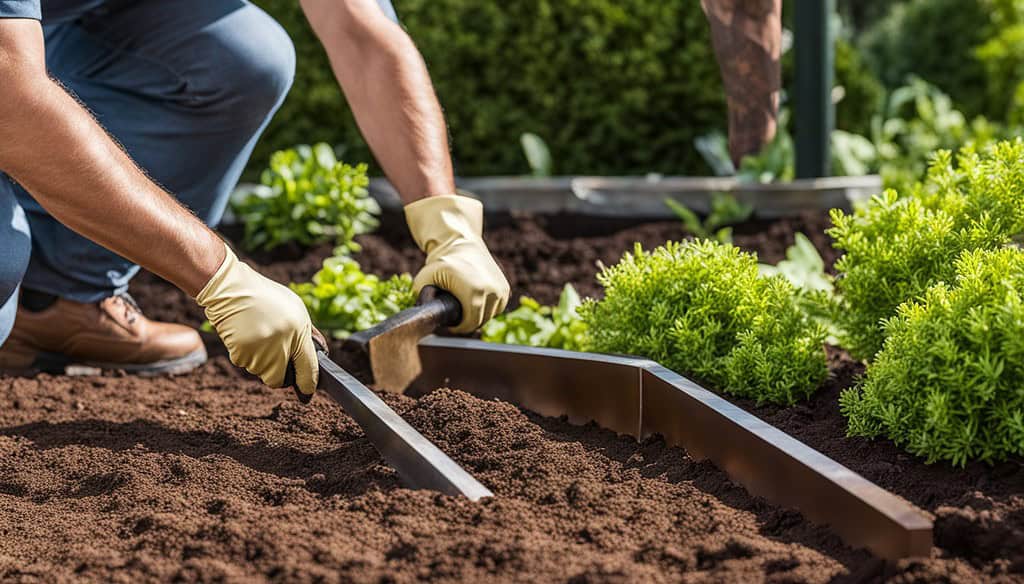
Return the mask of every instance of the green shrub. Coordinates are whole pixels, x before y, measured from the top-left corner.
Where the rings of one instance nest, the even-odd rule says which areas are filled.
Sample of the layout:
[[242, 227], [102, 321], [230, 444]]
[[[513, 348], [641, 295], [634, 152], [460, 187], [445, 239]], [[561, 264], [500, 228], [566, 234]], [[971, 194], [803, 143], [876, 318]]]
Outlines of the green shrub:
[[[527, 174], [530, 170], [518, 144], [522, 133], [534, 132], [549, 145], [556, 173], [636, 174], [651, 171], [678, 173], [706, 172], [691, 145], [694, 137], [725, 122], [724, 98], [705, 18], [698, 2], [651, 2], [647, 0], [509, 0], [502, 2], [479, 2], [475, 0], [404, 0], [396, 4], [400, 18], [425, 57], [450, 126], [457, 170], [462, 175]], [[294, 88], [257, 150], [257, 160], [281, 145], [319, 140], [344, 145], [343, 155], [348, 159], [369, 160], [369, 153], [337, 87], [323, 52], [294, 0], [256, 0], [283, 24], [295, 41], [299, 65]]]
[[579, 296], [571, 284], [566, 284], [560, 297], [558, 305], [552, 307], [540, 305], [536, 300], [525, 296], [520, 299], [520, 306], [515, 310], [499, 315], [484, 325], [482, 332], [482, 339], [488, 342], [512, 344], [580, 351], [585, 350], [585, 335], [586, 327], [578, 315], [577, 310], [581, 303]]
[[579, 312], [588, 329], [588, 346], [595, 351], [631, 354], [651, 358], [681, 373], [691, 375], [727, 393], [763, 402], [792, 403], [811, 394], [827, 376], [823, 345], [825, 333], [822, 327], [810, 321], [797, 307], [795, 288], [782, 277], [759, 278], [756, 257], [732, 247], [700, 239], [679, 243], [671, 242], [648, 253], [637, 246], [633, 253], [627, 253], [617, 265], [604, 269], [597, 278], [606, 291], [603, 300], [586, 300]]
[[1014, 248], [966, 252], [955, 264], [956, 280], [929, 288], [919, 302], [909, 302], [900, 306], [895, 317], [885, 323], [888, 338], [860, 386], [843, 392], [840, 406], [849, 421], [848, 433], [853, 436], [877, 437], [883, 435], [930, 463], [939, 460], [962, 466], [970, 460], [994, 462], [1024, 453], [1024, 329], [1024, 251]]
[[1001, 121], [1012, 119], [1018, 87], [1024, 78], [1021, 53], [1024, 22], [1024, 0], [910, 0], [892, 8], [886, 16], [875, 24], [861, 36], [860, 45], [864, 50], [866, 60], [890, 89], [899, 86], [911, 75], [923, 78], [951, 96], [960, 109], [970, 116], [982, 115]]
[[896, 191], [888, 190], [851, 214], [833, 209], [831, 235], [835, 241], [833, 246], [845, 252], [834, 265], [838, 273], [837, 287], [842, 298], [835, 318], [843, 334], [843, 345], [859, 358], [870, 358], [881, 348], [885, 335], [881, 322], [894, 315], [897, 307], [905, 301], [917, 298], [929, 287], [941, 281], [949, 282], [953, 276], [953, 261], [965, 250], [992, 249], [1003, 245], [1024, 226], [1024, 141], [998, 143], [982, 155], [969, 148], [960, 153], [956, 167], [949, 151], [937, 152], [924, 182], [916, 186], [912, 193], [901, 197]]
[[1024, 2], [1017, 2], [1022, 5], [1017, 9], [1016, 17], [998, 27], [995, 35], [976, 49], [974, 55], [981, 63], [986, 73], [986, 81], [985, 94], [988, 101], [987, 111], [999, 119], [1004, 119], [1012, 124], [1019, 125], [1024, 123]]
[[[402, 22], [424, 55], [449, 122], [457, 171], [462, 175], [527, 174], [531, 171], [518, 142], [523, 133], [537, 134], [550, 147], [553, 172], [561, 174], [706, 174], [708, 170], [692, 146], [695, 137], [726, 125], [724, 97], [707, 22], [698, 2], [651, 2], [647, 0], [511, 0], [504, 2], [479, 2], [472, 0], [406, 0], [396, 3]], [[296, 45], [298, 69], [292, 91], [255, 151], [253, 160], [265, 160], [273, 150], [294, 144], [323, 141], [341, 146], [341, 155], [350, 160], [373, 159], [337, 86], [323, 50], [294, 0], [255, 0], [287, 29]], [[847, 41], [840, 41], [836, 50], [836, 83], [844, 87], [846, 97], [838, 104], [837, 119], [839, 128], [865, 134], [881, 92], [877, 81]], [[785, 83], [792, 82], [792, 56], [784, 58]]]
[[978, 89], [985, 86], [986, 78], [984, 67], [973, 55], [975, 48], [986, 41], [993, 33], [991, 7], [997, 0], [911, 0], [903, 4], [894, 6], [889, 13], [861, 36], [860, 45], [869, 64], [887, 87], [894, 88], [904, 84], [910, 75], [922, 77], [953, 97], [968, 115], [991, 114], [986, 108], [984, 92]]
[[412, 279], [407, 273], [383, 280], [375, 275], [364, 273], [355, 260], [340, 254], [325, 260], [321, 270], [314, 275], [312, 282], [291, 284], [291, 289], [297, 293], [305, 304], [313, 322], [322, 331], [340, 338], [371, 327], [398, 312], [415, 304], [416, 297], [412, 289]]
[[251, 250], [257, 248], [269, 249], [294, 241], [306, 246], [331, 240], [350, 252], [359, 248], [353, 240], [354, 236], [371, 231], [378, 225], [375, 216], [381, 211], [375, 200], [368, 196], [368, 181], [365, 164], [354, 167], [338, 162], [331, 147], [322, 143], [312, 147], [307, 146], [276, 152], [271, 156], [269, 167], [262, 173], [261, 182], [267, 189], [253, 191], [232, 202], [232, 210], [245, 226], [244, 246]]

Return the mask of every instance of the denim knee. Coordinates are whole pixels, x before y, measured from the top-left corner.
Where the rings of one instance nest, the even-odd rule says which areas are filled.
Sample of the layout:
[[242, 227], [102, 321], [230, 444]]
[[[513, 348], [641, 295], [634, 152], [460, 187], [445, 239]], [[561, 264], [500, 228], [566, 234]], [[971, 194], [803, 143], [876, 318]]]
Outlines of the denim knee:
[[197, 58], [204, 60], [207, 78], [193, 83], [200, 100], [211, 99], [235, 120], [245, 120], [258, 127], [275, 111], [289, 91], [295, 77], [296, 59], [294, 46], [286, 31], [270, 16], [256, 6], [249, 5], [239, 17], [232, 20], [232, 26], [215, 31]]
[[[5, 340], [13, 323], [14, 310], [17, 300], [15, 296], [28, 266], [32, 247], [28, 224], [24, 211], [17, 203], [12, 193], [8, 195], [10, 184], [0, 184], [0, 250], [4, 250], [0, 255], [0, 344]], [[0, 181], [7, 181], [6, 177], [0, 174]]]

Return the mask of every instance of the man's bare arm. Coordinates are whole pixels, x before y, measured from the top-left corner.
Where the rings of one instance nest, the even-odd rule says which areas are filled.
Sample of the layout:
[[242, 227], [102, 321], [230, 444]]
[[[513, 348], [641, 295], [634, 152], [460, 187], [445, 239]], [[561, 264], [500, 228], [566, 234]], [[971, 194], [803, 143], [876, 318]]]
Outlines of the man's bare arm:
[[732, 159], [737, 166], [744, 156], [758, 153], [775, 135], [778, 103], [781, 80], [780, 56], [781, 52], [781, 0], [700, 0], [709, 20], [714, 48], [722, 75], [729, 111], [729, 148]]
[[375, 0], [301, 0], [302, 7], [329, 56], [335, 75], [342, 87], [362, 132], [386, 173], [407, 204], [429, 196], [451, 194], [455, 189], [445, 121], [426, 67], [419, 52], [407, 34], [384, 14]]
[[20, 183], [49, 213], [71, 229], [162, 276], [194, 297], [223, 263], [226, 252], [218, 237], [203, 223], [147, 177], [77, 101], [46, 75], [44, 43], [40, 24], [34, 20], [0, 19], [0, 137], [0, 168]]
[[324, 46], [364, 136], [405, 203], [405, 215], [413, 238], [426, 254], [426, 262], [413, 281], [416, 292], [429, 285], [441, 287], [454, 295], [461, 303], [463, 319], [453, 330], [460, 333], [472, 332], [505, 308], [509, 295], [509, 284], [482, 239], [483, 207], [478, 201], [456, 195], [444, 118], [422, 57], [407, 34], [384, 14], [375, 0], [301, 0], [305, 13]]

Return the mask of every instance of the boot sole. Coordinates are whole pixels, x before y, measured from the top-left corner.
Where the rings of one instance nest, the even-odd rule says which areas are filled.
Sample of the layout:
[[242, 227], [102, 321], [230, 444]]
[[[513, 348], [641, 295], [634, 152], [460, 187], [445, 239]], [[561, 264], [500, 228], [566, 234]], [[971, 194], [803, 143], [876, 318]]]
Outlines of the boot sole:
[[73, 376], [98, 374], [101, 370], [116, 371], [122, 371], [143, 377], [152, 377], [183, 374], [193, 371], [207, 361], [207, 353], [204, 347], [179, 358], [143, 364], [110, 363], [93, 361], [77, 362], [64, 355], [52, 353], [39, 353], [30, 369], [36, 371]]

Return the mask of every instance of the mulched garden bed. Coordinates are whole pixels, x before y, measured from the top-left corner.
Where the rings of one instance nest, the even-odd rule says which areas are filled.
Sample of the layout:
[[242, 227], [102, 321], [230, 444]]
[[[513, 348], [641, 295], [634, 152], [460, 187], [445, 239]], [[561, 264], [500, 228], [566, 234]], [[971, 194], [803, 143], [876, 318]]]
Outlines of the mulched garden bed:
[[[608, 582], [627, 581], [936, 581], [1021, 580], [1024, 575], [1024, 472], [1020, 461], [960, 470], [923, 464], [884, 441], [846, 439], [836, 397], [862, 369], [841, 352], [831, 351], [832, 379], [812, 400], [790, 409], [740, 405], [935, 515], [936, 546], [931, 558], [888, 564], [845, 546], [826, 529], [749, 495], [709, 463], [697, 463], [655, 437], [639, 443], [593, 426], [579, 427], [446, 388], [419, 399], [386, 395], [392, 406], [497, 494], [495, 499], [477, 503], [402, 488], [353, 422], [325, 397], [301, 407], [289, 391], [270, 390], [234, 369], [211, 336], [212, 361], [190, 376], [148, 380], [115, 374], [87, 377], [0, 378], [0, 579], [27, 581], [78, 579], [133, 582], [141, 580], [411, 581], [420, 579]], [[599, 261], [610, 265], [637, 240], [647, 247], [684, 236], [675, 221], [637, 225], [566, 217], [500, 217], [491, 217], [488, 240], [513, 283], [513, 292], [552, 303], [567, 280], [585, 294], [600, 293], [593, 280]], [[737, 229], [736, 242], [770, 261], [780, 260], [795, 231], [805, 231], [831, 262], [822, 216], [810, 215], [799, 219], [746, 225]], [[383, 274], [415, 270], [421, 260], [398, 217], [390, 216], [378, 234], [361, 238], [363, 268]], [[202, 315], [184, 295], [146, 273], [133, 283], [133, 293], [150, 316], [200, 324]], [[289, 249], [252, 258], [263, 272], [282, 281], [308, 279], [331, 250], [325, 245], [309, 253]]]

